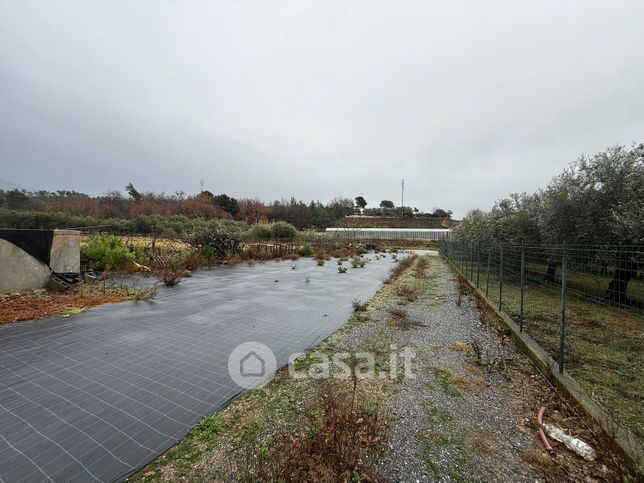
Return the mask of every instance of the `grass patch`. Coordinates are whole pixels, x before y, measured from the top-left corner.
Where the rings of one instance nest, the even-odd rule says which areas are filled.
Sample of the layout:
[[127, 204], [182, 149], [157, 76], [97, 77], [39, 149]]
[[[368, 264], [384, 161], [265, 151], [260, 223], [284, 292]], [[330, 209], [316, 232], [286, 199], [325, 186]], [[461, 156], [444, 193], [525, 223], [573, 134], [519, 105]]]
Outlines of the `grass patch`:
[[[632, 430], [640, 442], [644, 442], [644, 413], [641, 409], [641, 395], [644, 382], [644, 319], [634, 314], [578, 299], [568, 298], [566, 315], [567, 325], [565, 347], [565, 368], [597, 402], [609, 410], [616, 420]], [[526, 291], [524, 330], [530, 335], [556, 360], [559, 347], [559, 326], [560, 292], [552, 288], [540, 286], [530, 286]], [[519, 320], [520, 286], [505, 283], [503, 290], [503, 310], [515, 320]]]
[[429, 414], [431, 422], [436, 422], [447, 423], [453, 421], [453, 417], [449, 411], [440, 409], [434, 406], [430, 408]]
[[196, 438], [200, 440], [204, 441], [208, 440], [217, 435], [221, 431], [222, 425], [222, 421], [219, 415], [211, 415], [206, 417], [201, 420], [190, 430], [190, 434]]
[[434, 376], [436, 381], [443, 392], [447, 395], [451, 397], [461, 397], [461, 393], [454, 385], [454, 379], [452, 374], [448, 370], [440, 368], [436, 368], [434, 371]]

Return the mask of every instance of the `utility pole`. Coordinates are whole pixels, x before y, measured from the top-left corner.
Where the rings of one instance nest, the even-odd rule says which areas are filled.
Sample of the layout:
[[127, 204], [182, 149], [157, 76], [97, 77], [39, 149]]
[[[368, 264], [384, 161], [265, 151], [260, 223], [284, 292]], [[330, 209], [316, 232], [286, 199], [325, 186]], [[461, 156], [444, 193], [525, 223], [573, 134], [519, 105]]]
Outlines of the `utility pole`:
[[404, 179], [402, 179], [401, 186], [401, 218], [404, 218]]

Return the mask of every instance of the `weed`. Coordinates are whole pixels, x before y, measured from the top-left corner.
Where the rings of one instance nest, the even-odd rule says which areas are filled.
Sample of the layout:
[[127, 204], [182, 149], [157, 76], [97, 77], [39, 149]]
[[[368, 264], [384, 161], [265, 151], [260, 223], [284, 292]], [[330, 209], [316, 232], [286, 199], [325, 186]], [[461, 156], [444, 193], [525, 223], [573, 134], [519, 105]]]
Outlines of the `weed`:
[[352, 303], [353, 308], [355, 312], [363, 312], [367, 310], [367, 306], [368, 304], [367, 302], [363, 302], [358, 299], [354, 299]]
[[417, 278], [425, 278], [426, 274], [426, 270], [429, 265], [429, 258], [426, 256], [420, 256], [414, 268], [414, 276]]
[[444, 423], [450, 422], [454, 419], [450, 412], [445, 410], [442, 410], [433, 406], [430, 410], [430, 416], [432, 420], [438, 421]]
[[418, 326], [422, 325], [417, 321], [409, 317], [406, 310], [404, 308], [397, 306], [393, 306], [388, 309], [389, 313], [392, 317], [391, 321], [392, 325], [404, 330], [408, 329], [414, 326]]
[[412, 256], [404, 259], [398, 263], [391, 269], [387, 279], [384, 280], [384, 283], [387, 284], [393, 282], [397, 278], [407, 269], [413, 264], [417, 256]]
[[119, 237], [108, 235], [96, 235], [88, 238], [80, 247], [80, 252], [81, 266], [96, 270], [130, 270], [136, 259], [140, 259], [143, 253], [142, 247], [136, 244], [123, 242]]
[[461, 393], [454, 387], [453, 382], [453, 376], [448, 370], [440, 368], [436, 368], [434, 371], [434, 376], [439, 386], [443, 391], [447, 395], [451, 397], [460, 397]]
[[298, 252], [300, 256], [305, 257], [309, 257], [313, 255], [313, 249], [311, 245], [307, 243], [302, 246]]
[[416, 291], [414, 287], [406, 283], [400, 283], [395, 286], [394, 290], [395, 294], [406, 299], [411, 302], [416, 300], [417, 296]]
[[220, 432], [222, 425], [221, 418], [217, 415], [211, 415], [202, 419], [190, 430], [190, 434], [200, 440], [205, 441], [209, 440]]
[[341, 266], [338, 266], [338, 272], [341, 274], [343, 274], [347, 272], [347, 268], [343, 266], [339, 265]]
[[366, 262], [365, 261], [362, 257], [358, 256], [355, 256], [351, 258], [350, 262], [352, 267], [355, 268], [364, 268]]
[[324, 266], [325, 262], [325, 260], [323, 259], [318, 259], [316, 260], [317, 266]]
[[450, 349], [454, 351], [464, 352], [468, 352], [473, 350], [473, 345], [470, 343], [465, 342], [461, 341], [457, 341], [455, 342], [449, 346]]
[[398, 307], [391, 307], [387, 310], [393, 317], [401, 319], [407, 318], [407, 312], [405, 309]]
[[184, 260], [181, 253], [176, 252], [172, 253], [158, 253], [153, 256], [151, 263], [151, 269], [160, 282], [167, 286], [172, 286], [176, 285], [185, 277], [190, 274], [185, 267]]
[[338, 381], [322, 381], [317, 389], [318, 394], [308, 411], [309, 416], [306, 430], [282, 433], [269, 438], [261, 438], [259, 431], [252, 431], [248, 437], [239, 437], [243, 447], [236, 468], [238, 479], [242, 481], [309, 481], [322, 479], [327, 481], [372, 480], [375, 476], [364, 462], [366, 453], [379, 447], [384, 433], [385, 423], [379, 402], [365, 407], [359, 403], [357, 377], [353, 376], [348, 387]]
[[158, 289], [158, 285], [156, 284], [151, 287], [134, 287], [131, 289], [131, 293], [135, 301], [140, 301], [147, 300], [153, 298], [157, 295]]

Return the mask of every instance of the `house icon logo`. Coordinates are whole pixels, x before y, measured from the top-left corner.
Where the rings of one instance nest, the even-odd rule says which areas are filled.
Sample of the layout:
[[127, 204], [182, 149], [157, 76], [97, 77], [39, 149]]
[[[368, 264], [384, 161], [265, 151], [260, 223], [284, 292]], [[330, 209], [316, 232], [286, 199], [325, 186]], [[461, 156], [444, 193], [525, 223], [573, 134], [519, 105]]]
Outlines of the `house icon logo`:
[[258, 386], [273, 377], [277, 368], [277, 362], [274, 354], [270, 348], [264, 344], [257, 342], [246, 342], [237, 346], [231, 353], [228, 360], [228, 368], [229, 374], [233, 381], [239, 386], [248, 389]]
[[251, 351], [245, 356], [240, 360], [240, 374], [244, 377], [262, 377], [265, 373], [265, 367], [266, 363], [255, 351]]

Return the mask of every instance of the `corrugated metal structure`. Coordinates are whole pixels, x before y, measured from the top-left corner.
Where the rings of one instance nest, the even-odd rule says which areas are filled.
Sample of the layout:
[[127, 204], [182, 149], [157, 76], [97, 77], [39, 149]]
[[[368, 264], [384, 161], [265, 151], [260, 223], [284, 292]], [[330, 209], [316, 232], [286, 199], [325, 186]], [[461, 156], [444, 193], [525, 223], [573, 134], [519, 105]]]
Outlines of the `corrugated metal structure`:
[[326, 228], [326, 234], [330, 236], [360, 240], [396, 239], [415, 240], [436, 240], [441, 241], [450, 239], [450, 229], [426, 229], [404, 228]]

